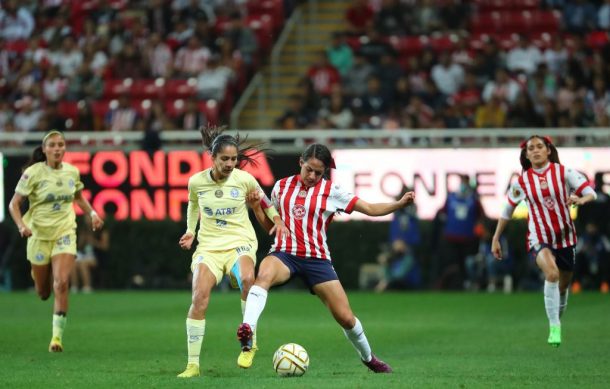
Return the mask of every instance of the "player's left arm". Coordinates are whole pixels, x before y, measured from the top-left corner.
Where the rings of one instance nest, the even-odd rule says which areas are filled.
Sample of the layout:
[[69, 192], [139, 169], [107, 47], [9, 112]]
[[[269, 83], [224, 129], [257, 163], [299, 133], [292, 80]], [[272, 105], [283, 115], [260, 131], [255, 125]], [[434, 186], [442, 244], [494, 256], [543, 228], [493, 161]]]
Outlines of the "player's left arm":
[[585, 204], [588, 202], [593, 201], [597, 198], [597, 194], [590, 185], [585, 176], [572, 169], [566, 169], [566, 180], [570, 189], [574, 190], [574, 194], [573, 192], [566, 201], [567, 205], [575, 205], [577, 206]]
[[75, 192], [74, 200], [79, 207], [83, 212], [91, 217], [93, 232], [102, 228], [104, 224], [103, 220], [93, 208], [89, 201], [82, 195], [82, 190], [77, 190], [79, 191]]
[[399, 209], [404, 208], [409, 205], [414, 203], [415, 199], [415, 193], [412, 191], [406, 193], [397, 201], [385, 203], [371, 203], [359, 198], [355, 198], [357, 199], [353, 207], [353, 210], [360, 212], [369, 216], [381, 216], [389, 214]]

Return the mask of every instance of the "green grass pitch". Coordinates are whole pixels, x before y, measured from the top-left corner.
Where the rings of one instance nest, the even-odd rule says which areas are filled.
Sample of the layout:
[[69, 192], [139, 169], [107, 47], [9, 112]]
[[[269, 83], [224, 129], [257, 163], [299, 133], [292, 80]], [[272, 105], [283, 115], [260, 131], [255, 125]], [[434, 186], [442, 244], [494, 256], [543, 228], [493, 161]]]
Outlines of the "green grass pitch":
[[[190, 300], [190, 292], [133, 292], [123, 291], [71, 296], [71, 307], [64, 340], [65, 353], [51, 355], [47, 350], [51, 327], [51, 301], [41, 302], [31, 293], [0, 293], [0, 387], [11, 388], [184, 388], [188, 387], [257, 388], [485, 388], [505, 387], [565, 388], [607, 388], [610, 381], [610, 296], [592, 293], [570, 296], [569, 307], [563, 321], [563, 344], [557, 350], [546, 345], [547, 323], [541, 293], [505, 295], [456, 293], [452, 294], [423, 293], [385, 294], [349, 293], [353, 309], [362, 322], [375, 353], [394, 367], [392, 375], [372, 375], [359, 361], [355, 351], [319, 300], [305, 292], [272, 291], [259, 324], [259, 350], [252, 369], [240, 370], [235, 363], [239, 348], [235, 333], [241, 317], [239, 294], [214, 292], [211, 299], [201, 359], [202, 377], [184, 380], [175, 377], [186, 364], [185, 316]], [[301, 378], [278, 378], [272, 370], [272, 356], [277, 346], [287, 342], [296, 342], [307, 348], [311, 359], [309, 371]]]

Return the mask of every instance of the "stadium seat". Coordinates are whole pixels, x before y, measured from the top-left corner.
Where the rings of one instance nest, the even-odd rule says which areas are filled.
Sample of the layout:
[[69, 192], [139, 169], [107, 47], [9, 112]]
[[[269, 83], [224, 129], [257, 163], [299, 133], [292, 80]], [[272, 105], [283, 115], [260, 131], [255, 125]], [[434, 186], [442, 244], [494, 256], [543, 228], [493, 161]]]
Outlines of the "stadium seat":
[[396, 49], [400, 56], [416, 55], [422, 52], [426, 46], [428, 38], [427, 37], [413, 36], [407, 36], [394, 39], [390, 38], [389, 43]]
[[451, 51], [455, 50], [456, 44], [458, 41], [458, 37], [454, 34], [445, 35], [433, 36], [430, 37], [428, 43], [431, 48], [436, 52]]
[[586, 37], [587, 46], [593, 49], [600, 49], [606, 46], [610, 42], [609, 37], [609, 33], [606, 31], [595, 31], [589, 33]]
[[472, 33], [492, 33], [501, 31], [502, 27], [502, 23], [501, 16], [500, 12], [494, 11], [492, 12], [481, 12], [476, 14], [471, 17], [470, 24], [470, 29]]
[[164, 97], [165, 91], [165, 80], [162, 78], [158, 78], [156, 79], [142, 79], [134, 80], [133, 85], [131, 89], [131, 93], [133, 97], [144, 99], [160, 99]]
[[130, 77], [125, 79], [109, 79], [104, 82], [104, 86], [103, 97], [107, 99], [115, 98], [123, 94], [131, 95], [132, 87], [134, 82]]
[[265, 0], [261, 1], [257, 0], [250, 0], [247, 4], [248, 15], [256, 16], [270, 15], [272, 24], [274, 37], [278, 36], [285, 21], [283, 0]]
[[74, 101], [69, 101], [61, 100], [63, 101], [59, 101], [57, 106], [58, 112], [59, 115], [64, 117], [73, 119], [77, 117], [78, 115], [78, 102]]
[[187, 98], [195, 95], [197, 91], [196, 89], [197, 85], [197, 79], [191, 78], [187, 80], [183, 79], [170, 79], [165, 82], [165, 97], [170, 99]]
[[199, 110], [205, 114], [209, 124], [214, 125], [218, 125], [219, 108], [219, 104], [214, 100], [208, 100], [206, 101], [200, 101], [198, 104]]
[[264, 14], [262, 15], [250, 15], [246, 18], [245, 23], [248, 27], [252, 29], [253, 33], [256, 35], [259, 46], [259, 50], [264, 54], [270, 53], [272, 47], [273, 41], [273, 25], [270, 15]]

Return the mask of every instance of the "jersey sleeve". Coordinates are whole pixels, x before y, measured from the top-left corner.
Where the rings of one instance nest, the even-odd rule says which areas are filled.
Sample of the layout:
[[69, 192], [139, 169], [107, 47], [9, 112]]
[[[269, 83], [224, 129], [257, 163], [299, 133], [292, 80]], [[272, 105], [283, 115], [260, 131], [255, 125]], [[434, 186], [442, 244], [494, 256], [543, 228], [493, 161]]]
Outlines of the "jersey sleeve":
[[36, 176], [35, 172], [33, 168], [27, 168], [23, 173], [20, 178], [18, 182], [16, 187], [15, 192], [23, 196], [29, 196], [33, 191], [36, 184]]
[[197, 194], [193, 184], [193, 177], [191, 177], [188, 183], [188, 187], [189, 199], [187, 207], [187, 231], [185, 232], [195, 235], [197, 224], [199, 217], [199, 210]]
[[81, 180], [80, 172], [79, 172], [77, 168], [75, 168], [75, 177], [76, 175], [75, 184], [75, 192], [78, 192], [83, 190], [84, 188], [84, 184]]
[[582, 192], [586, 187], [591, 187], [588, 181], [584, 175], [580, 173], [573, 169], [568, 168], [565, 173], [566, 177], [566, 181], [568, 185], [570, 192], [574, 191], [575, 195], [581, 196]]
[[279, 198], [279, 182], [280, 181], [276, 182], [272, 190], [271, 195], [271, 203], [275, 209], [276, 208], [278, 210], [280, 209]]
[[358, 197], [342, 188], [338, 184], [331, 183], [331, 189], [329, 197], [331, 203], [335, 207], [337, 211], [342, 211], [349, 214], [353, 211], [355, 205], [358, 199]]
[[521, 201], [525, 199], [525, 192], [521, 185], [520, 185], [518, 181], [515, 181], [511, 186], [511, 187], [508, 193], [507, 198], [508, 201], [511, 206], [516, 207]]

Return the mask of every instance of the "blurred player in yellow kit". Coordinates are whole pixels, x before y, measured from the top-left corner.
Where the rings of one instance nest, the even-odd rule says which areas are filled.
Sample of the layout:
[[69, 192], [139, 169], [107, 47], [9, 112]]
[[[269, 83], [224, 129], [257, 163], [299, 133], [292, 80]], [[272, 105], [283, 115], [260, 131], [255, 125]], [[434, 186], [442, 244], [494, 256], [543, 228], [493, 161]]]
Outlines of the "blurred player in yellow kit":
[[[257, 242], [255, 232], [249, 218], [246, 197], [249, 193], [262, 198], [261, 202], [268, 218], [274, 222], [276, 235], [280, 238], [287, 230], [277, 212], [263, 193], [255, 178], [250, 174], [238, 168], [244, 163], [255, 163], [253, 156], [261, 151], [256, 146], [242, 147], [243, 141], [239, 137], [222, 134], [223, 129], [216, 127], [201, 128], [203, 143], [212, 156], [213, 166], [190, 177], [188, 184], [189, 196], [187, 215], [187, 231], [180, 239], [179, 243], [182, 248], [188, 250], [192, 247], [198, 220], [200, 225], [197, 237], [198, 245], [192, 257], [191, 269], [193, 273], [192, 282], [192, 300], [186, 322], [188, 357], [187, 367], [178, 377], [184, 378], [200, 376], [199, 359], [205, 328], [205, 318], [212, 288], [220, 282], [225, 274], [229, 276], [234, 287], [239, 287], [241, 291], [242, 315], [246, 298], [255, 278], [254, 272], [256, 259]], [[250, 368], [257, 347], [242, 353], [238, 358], [238, 365], [243, 368]]]
[[[91, 217], [93, 230], [102, 228], [104, 222], [93, 209], [90, 203], [82, 195], [83, 186], [77, 168], [63, 161], [66, 148], [65, 136], [59, 131], [52, 130], [45, 135], [40, 146], [36, 148], [16, 187], [15, 193], [9, 205], [9, 211], [19, 230], [20, 235], [27, 238], [27, 258], [31, 265], [35, 288], [39, 297], [43, 300], [49, 299], [52, 287], [55, 295], [52, 331], [52, 337], [49, 347], [49, 352], [60, 352], [64, 350], [62, 341], [68, 307], [69, 282], [71, 273], [75, 265], [76, 247], [76, 222], [73, 202], [76, 202], [83, 212]], [[27, 197], [30, 209], [22, 216], [21, 205]]]

